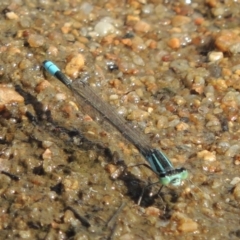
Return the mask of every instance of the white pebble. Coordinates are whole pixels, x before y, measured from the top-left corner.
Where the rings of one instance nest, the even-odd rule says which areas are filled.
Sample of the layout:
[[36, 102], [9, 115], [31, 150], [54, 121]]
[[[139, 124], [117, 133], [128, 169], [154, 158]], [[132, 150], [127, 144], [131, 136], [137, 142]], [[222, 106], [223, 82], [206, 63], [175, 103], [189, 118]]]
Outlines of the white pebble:
[[117, 94], [112, 94], [111, 96], [110, 94], [109, 100], [117, 100], [119, 98]]
[[104, 20], [102, 20], [96, 24], [94, 28], [94, 30], [98, 35], [102, 37], [114, 32], [115, 31], [115, 27], [109, 22]]
[[235, 179], [234, 177], [230, 183], [231, 185], [235, 185], [240, 182], [240, 178], [239, 177], [235, 177]]
[[221, 52], [213, 52], [215, 51], [211, 52], [208, 54], [208, 60], [211, 62], [213, 62], [221, 60], [223, 57], [223, 53]]

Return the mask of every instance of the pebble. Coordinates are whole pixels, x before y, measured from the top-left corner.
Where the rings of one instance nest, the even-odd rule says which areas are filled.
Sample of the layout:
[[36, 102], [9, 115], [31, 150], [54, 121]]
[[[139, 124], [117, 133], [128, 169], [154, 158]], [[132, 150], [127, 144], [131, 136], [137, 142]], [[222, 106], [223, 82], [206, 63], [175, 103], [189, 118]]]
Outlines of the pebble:
[[48, 82], [50, 81], [45, 80], [41, 81], [36, 87], [35, 90], [39, 93], [43, 91], [45, 89], [51, 86], [52, 85]]
[[105, 19], [102, 19], [95, 25], [94, 30], [100, 37], [102, 37], [115, 32], [116, 30], [113, 24], [112, 23], [112, 19], [108, 18], [103, 18]]
[[24, 98], [17, 92], [13, 89], [2, 84], [0, 86], [0, 109], [3, 109], [7, 104], [16, 103], [22, 103], [24, 102]]
[[197, 157], [204, 160], [204, 161], [208, 161], [211, 162], [216, 161], [216, 153], [215, 151], [211, 152], [207, 150], [202, 150], [204, 151], [201, 151], [197, 153]]
[[237, 201], [240, 201], [240, 183], [237, 183], [234, 188], [233, 193], [233, 195]]
[[131, 113], [127, 115], [127, 119], [132, 121], [136, 120], [137, 121], [141, 121], [145, 119], [149, 116], [149, 113], [145, 111], [138, 109], [139, 110], [135, 110], [131, 111]]
[[42, 158], [45, 160], [50, 160], [52, 158], [52, 154], [51, 150], [47, 148], [42, 155]]
[[206, 0], [205, 3], [211, 7], [216, 7], [218, 3], [218, 0]]
[[32, 237], [31, 231], [29, 230], [20, 230], [18, 231], [17, 231], [21, 239], [31, 239]]
[[74, 56], [73, 56], [67, 64], [65, 68], [65, 73], [72, 78], [74, 78], [74, 79], [78, 77], [79, 73], [79, 71], [83, 68], [85, 63], [85, 59], [83, 55], [82, 54], [78, 54]]
[[187, 123], [181, 122], [176, 125], [176, 130], [179, 131], [186, 131], [189, 127], [189, 125]]
[[28, 41], [30, 47], [37, 48], [43, 46], [45, 42], [45, 40], [43, 36], [38, 34], [30, 34], [27, 40], [27, 43]]
[[6, 17], [11, 20], [15, 20], [19, 18], [17, 14], [11, 11], [6, 13]]
[[161, 215], [161, 213], [160, 209], [152, 206], [149, 207], [145, 209], [145, 214], [149, 216], [156, 216], [156, 217]]
[[169, 39], [167, 43], [169, 47], [173, 49], [177, 49], [180, 48], [181, 44], [180, 39], [175, 37], [176, 38], [173, 38]]
[[168, 118], [166, 116], [162, 115], [163, 116], [159, 116], [157, 122], [157, 128], [160, 129], [164, 128], [168, 128]]
[[77, 179], [75, 179], [72, 177], [67, 177], [69, 178], [65, 178], [62, 182], [62, 183], [64, 186], [65, 191], [68, 191], [75, 190], [79, 189], [79, 181], [78, 183]]
[[216, 36], [215, 43], [216, 47], [220, 49], [223, 52], [227, 52], [238, 53], [240, 49], [239, 47], [240, 38], [239, 34], [235, 33], [234, 31], [228, 30], [223, 30]]
[[211, 62], [219, 61], [219, 60], [223, 59], [223, 53], [222, 52], [218, 52], [214, 51], [216, 52], [212, 51], [214, 52], [209, 52], [208, 55], [208, 60]]
[[140, 20], [139, 22], [138, 20], [134, 26], [134, 30], [137, 32], [141, 32], [146, 33], [150, 31], [151, 29], [151, 25], [144, 21]]
[[198, 230], [198, 226], [197, 222], [196, 222], [189, 218], [184, 214], [179, 212], [174, 212], [172, 215], [171, 219], [176, 221], [177, 223], [177, 227], [178, 231], [186, 233], [189, 232], [194, 232]]

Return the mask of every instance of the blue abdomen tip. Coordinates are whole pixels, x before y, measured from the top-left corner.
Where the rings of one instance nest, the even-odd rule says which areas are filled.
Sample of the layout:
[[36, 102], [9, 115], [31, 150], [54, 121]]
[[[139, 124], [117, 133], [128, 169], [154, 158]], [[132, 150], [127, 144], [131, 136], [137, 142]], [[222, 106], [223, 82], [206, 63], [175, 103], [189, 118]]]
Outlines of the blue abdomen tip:
[[57, 74], [55, 73], [61, 70], [52, 62], [47, 60], [45, 60], [44, 62], [43, 60], [43, 64], [42, 62], [44, 68], [52, 75], [53, 75]]

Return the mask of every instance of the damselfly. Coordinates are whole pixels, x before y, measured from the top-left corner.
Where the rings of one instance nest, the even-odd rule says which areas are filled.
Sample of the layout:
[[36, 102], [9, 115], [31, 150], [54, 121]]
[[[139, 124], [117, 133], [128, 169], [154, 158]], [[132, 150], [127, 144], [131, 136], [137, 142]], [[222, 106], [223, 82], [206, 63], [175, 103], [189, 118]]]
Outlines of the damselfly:
[[[43, 66], [50, 74], [58, 79], [70, 89], [71, 89], [75, 97], [82, 100], [91, 106], [106, 119], [112, 125], [127, 139], [135, 146], [144, 157], [149, 164], [142, 164], [150, 169], [157, 174], [159, 178], [159, 182], [164, 186], [171, 185], [176, 186], [180, 186], [183, 180], [188, 177], [188, 171], [184, 168], [174, 168], [171, 162], [168, 158], [160, 149], [152, 148], [150, 143], [148, 139], [139, 131], [129, 126], [128, 122], [124, 118], [117, 114], [113, 107], [108, 104], [101, 99], [92, 89], [89, 85], [82, 81], [73, 81], [68, 78], [53, 62], [49, 61], [44, 61]], [[139, 199], [138, 204], [140, 204], [144, 189]]]

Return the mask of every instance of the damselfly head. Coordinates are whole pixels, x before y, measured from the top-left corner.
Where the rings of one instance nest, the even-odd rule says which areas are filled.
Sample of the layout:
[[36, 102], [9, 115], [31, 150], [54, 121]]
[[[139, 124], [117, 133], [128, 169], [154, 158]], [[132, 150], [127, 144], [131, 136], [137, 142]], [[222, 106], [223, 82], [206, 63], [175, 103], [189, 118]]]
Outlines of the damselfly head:
[[180, 186], [182, 182], [182, 181], [188, 177], [188, 171], [184, 168], [178, 168], [180, 169], [176, 169], [166, 172], [166, 173], [161, 175], [160, 180], [160, 182], [161, 184], [167, 186], [165, 185]]

